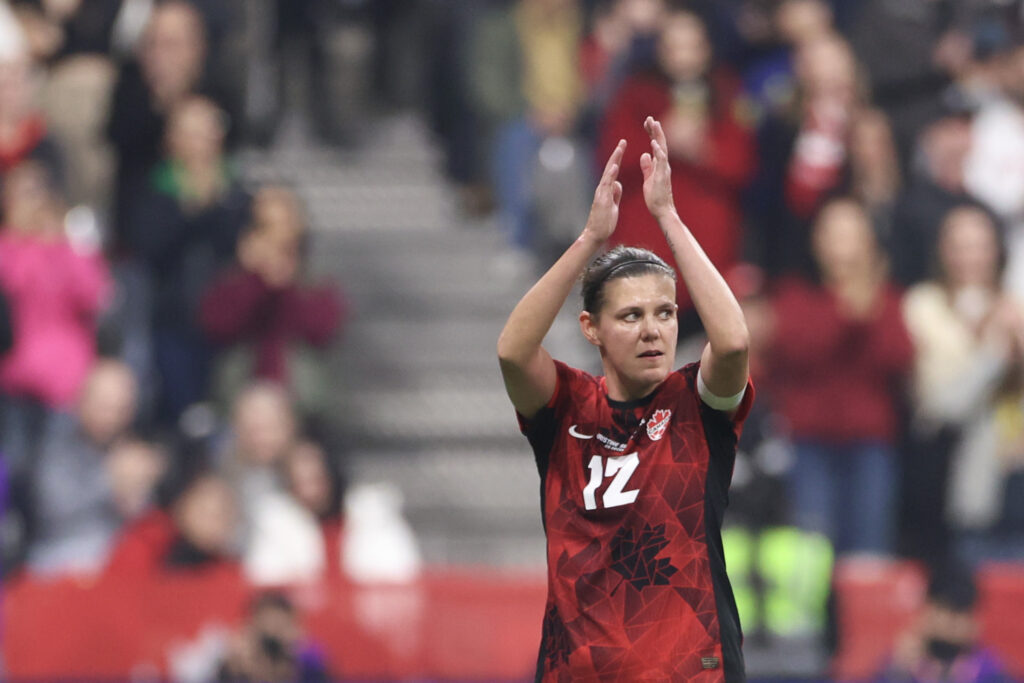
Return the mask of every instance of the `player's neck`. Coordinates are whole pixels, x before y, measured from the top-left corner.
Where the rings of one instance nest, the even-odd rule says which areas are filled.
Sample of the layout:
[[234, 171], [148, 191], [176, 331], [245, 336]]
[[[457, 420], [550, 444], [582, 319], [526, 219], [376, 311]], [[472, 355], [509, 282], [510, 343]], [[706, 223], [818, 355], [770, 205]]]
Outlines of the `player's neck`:
[[640, 400], [648, 396], [660, 385], [662, 381], [650, 382], [635, 382], [618, 375], [610, 368], [605, 368], [606, 391], [609, 398], [617, 402], [628, 402]]

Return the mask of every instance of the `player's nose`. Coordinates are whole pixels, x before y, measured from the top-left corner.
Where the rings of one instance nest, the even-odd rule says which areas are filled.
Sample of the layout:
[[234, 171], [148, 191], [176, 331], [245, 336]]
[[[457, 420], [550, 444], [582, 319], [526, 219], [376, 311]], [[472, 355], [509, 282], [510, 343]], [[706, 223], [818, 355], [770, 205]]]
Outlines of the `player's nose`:
[[641, 322], [641, 326], [640, 330], [642, 339], [646, 340], [655, 339], [660, 335], [660, 330], [655, 319], [651, 316], [644, 316]]

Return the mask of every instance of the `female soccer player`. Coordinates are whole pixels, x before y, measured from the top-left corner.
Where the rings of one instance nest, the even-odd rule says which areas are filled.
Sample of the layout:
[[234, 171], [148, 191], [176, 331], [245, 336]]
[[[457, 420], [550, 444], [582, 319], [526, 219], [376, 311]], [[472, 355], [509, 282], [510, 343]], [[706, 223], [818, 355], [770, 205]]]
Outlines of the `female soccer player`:
[[[754, 395], [748, 379], [748, 332], [738, 302], [675, 211], [665, 137], [660, 123], [649, 116], [644, 123], [652, 149], [641, 157], [645, 202], [663, 231], [710, 340], [700, 361], [673, 372], [677, 336], [675, 271], [649, 250], [621, 246], [592, 261], [615, 230], [622, 187], [617, 178], [626, 142], [621, 140], [606, 164], [584, 232], [514, 308], [498, 341], [498, 354], [506, 388], [534, 452], [542, 480], [541, 497], [547, 541], [549, 588], [537, 674], [537, 681], [661, 681], [732, 682], [745, 680], [738, 615], [725, 571], [720, 532], [739, 432]], [[599, 350], [605, 375], [598, 378], [553, 360], [541, 343], [582, 271], [584, 308], [579, 318], [582, 333]]]

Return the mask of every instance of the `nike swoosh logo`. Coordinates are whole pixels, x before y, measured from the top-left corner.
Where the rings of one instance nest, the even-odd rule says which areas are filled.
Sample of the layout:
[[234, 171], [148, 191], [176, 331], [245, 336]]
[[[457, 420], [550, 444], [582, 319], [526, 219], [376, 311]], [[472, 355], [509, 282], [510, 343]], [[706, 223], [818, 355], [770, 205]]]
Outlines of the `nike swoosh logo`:
[[576, 430], [576, 426], [574, 423], [568, 430], [569, 434], [577, 438], [584, 439], [590, 439], [594, 437], [594, 435], [588, 435], [580, 433]]

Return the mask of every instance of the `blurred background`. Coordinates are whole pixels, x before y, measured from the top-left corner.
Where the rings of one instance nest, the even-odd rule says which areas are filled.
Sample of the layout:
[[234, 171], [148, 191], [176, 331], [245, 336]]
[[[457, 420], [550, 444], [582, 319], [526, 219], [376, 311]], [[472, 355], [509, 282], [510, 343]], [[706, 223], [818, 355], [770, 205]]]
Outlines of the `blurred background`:
[[[493, 347], [516, 300], [582, 229], [599, 169], [619, 138], [627, 139], [621, 219], [614, 240], [670, 253], [642, 202], [638, 157], [647, 145], [641, 123], [651, 113], [666, 125], [678, 210], [741, 299], [752, 334], [757, 403], [741, 442], [724, 536], [751, 680], [1024, 680], [1024, 133], [1024, 2], [1006, 0], [0, 0], [0, 527], [3, 679], [532, 681], [547, 581], [536, 469], [502, 387]], [[552, 355], [595, 373], [599, 360], [577, 332], [573, 299], [547, 339]], [[680, 362], [697, 359], [703, 338], [689, 297], [680, 290]]]

